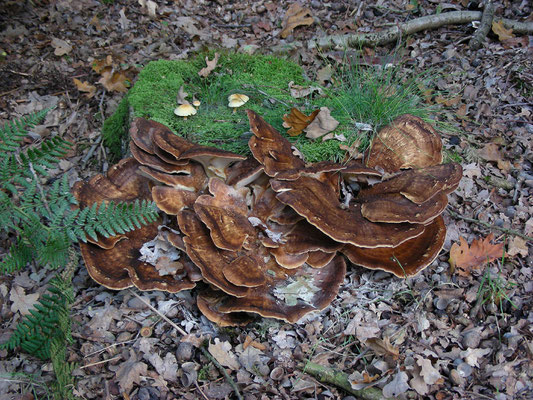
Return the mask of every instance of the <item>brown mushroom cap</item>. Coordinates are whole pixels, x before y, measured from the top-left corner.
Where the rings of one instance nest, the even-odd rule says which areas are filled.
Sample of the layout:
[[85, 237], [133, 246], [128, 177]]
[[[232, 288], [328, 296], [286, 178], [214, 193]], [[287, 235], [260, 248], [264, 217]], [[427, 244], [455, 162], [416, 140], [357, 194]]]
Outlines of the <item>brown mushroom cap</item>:
[[413, 168], [421, 168], [442, 163], [442, 143], [438, 134], [431, 125], [425, 122], [421, 118], [406, 114], [398, 117], [388, 125], [380, 130], [373, 141], [367, 160], [367, 166], [371, 168], [380, 167], [385, 171], [390, 173], [399, 171], [400, 169]]
[[419, 236], [409, 240], [393, 248], [377, 248], [367, 249], [347, 244], [341, 251], [353, 263], [371, 269], [378, 269], [393, 273], [395, 275], [402, 278], [415, 275], [432, 263], [439, 253], [443, 246], [446, 234], [446, 230], [442, 216], [438, 216], [430, 224], [426, 226], [424, 232]]
[[278, 194], [278, 199], [291, 207], [299, 214], [304, 216], [306, 220], [337, 242], [349, 243], [362, 247], [395, 247], [407, 240], [420, 235], [424, 230], [423, 225], [418, 224], [400, 223], [396, 224], [374, 223], [364, 218], [361, 214], [360, 205], [354, 203], [348, 210], [342, 207], [332, 186], [315, 179], [303, 176], [293, 181], [284, 181], [272, 180], [271, 186]]
[[365, 201], [365, 199], [374, 199], [387, 194], [395, 194], [399, 193], [414, 203], [421, 204], [427, 201], [440, 192], [447, 194], [452, 192], [458, 185], [462, 176], [462, 168], [460, 164], [453, 163], [441, 164], [416, 170], [412, 170], [404, 171], [387, 180], [377, 184], [369, 188], [361, 190], [358, 195], [358, 201]]
[[267, 123], [257, 114], [251, 110], [247, 110], [249, 120], [251, 129], [254, 135], [249, 139], [249, 147], [254, 157], [260, 164], [264, 166], [264, 172], [271, 177], [276, 177], [283, 172], [284, 179], [290, 179], [293, 173], [298, 177], [298, 171], [306, 166], [304, 161], [294, 155], [289, 141], [279, 134], [271, 125]]
[[335, 297], [346, 273], [346, 266], [344, 258], [337, 256], [329, 264], [319, 269], [311, 268], [305, 264], [299, 268], [291, 270], [286, 270], [286, 276], [271, 280], [270, 284], [265, 292], [258, 288], [252, 291], [245, 297], [239, 298], [226, 296], [218, 306], [218, 310], [223, 313], [231, 313], [240, 311], [256, 313], [264, 317], [281, 319], [290, 323], [294, 323], [308, 313], [321, 310], [328, 306]]
[[144, 118], [136, 118], [132, 123], [129, 131], [130, 137], [135, 144], [141, 149], [146, 152], [150, 154], [155, 154], [154, 150], [153, 135], [154, 131], [160, 129], [168, 130], [168, 128], [164, 125], [151, 120], [148, 120]]

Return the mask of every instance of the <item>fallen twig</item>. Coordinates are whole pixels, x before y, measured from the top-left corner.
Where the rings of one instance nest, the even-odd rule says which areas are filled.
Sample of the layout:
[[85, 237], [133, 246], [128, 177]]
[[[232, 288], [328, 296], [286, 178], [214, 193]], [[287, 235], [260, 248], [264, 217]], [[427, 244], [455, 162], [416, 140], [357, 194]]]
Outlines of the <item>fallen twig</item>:
[[182, 335], [186, 337], [187, 334], [184, 330], [177, 325], [167, 317], [146, 301], [140, 296], [132, 290], [130, 289], [129, 291], [152, 310], [167, 322]]
[[200, 348], [202, 352], [219, 370], [224, 376], [226, 380], [230, 385], [233, 389], [235, 393], [235, 395], [239, 400], [243, 400], [243, 398], [236, 384], [226, 370], [209, 352], [205, 347], [205, 344], [204, 346], [200, 346]]
[[533, 238], [526, 235], [518, 231], [493, 225], [476, 219], [466, 217], [459, 214], [455, 212], [448, 207], [448, 211], [452, 217], [461, 219], [470, 222], [478, 224], [490, 229], [498, 230], [507, 234], [520, 237], [528, 241], [532, 241], [533, 243]]
[[476, 50], [480, 48], [485, 38], [490, 31], [492, 24], [495, 9], [493, 4], [491, 0], [488, 0], [485, 4], [480, 24], [478, 28], [474, 33], [469, 43], [470, 49]]
[[308, 362], [299, 366], [302, 371], [314, 377], [324, 384], [332, 384], [364, 400], [379, 400], [384, 399], [382, 392], [379, 388], [369, 387], [359, 390], [353, 389], [348, 379], [348, 375], [332, 368], [325, 367], [315, 363]]
[[[360, 33], [344, 35], [331, 35], [308, 41], [310, 48], [316, 47], [325, 48], [338, 46], [342, 48], [350, 47], [355, 48], [362, 46], [377, 46], [393, 42], [403, 35], [409, 35], [424, 30], [437, 28], [446, 25], [463, 24], [481, 20], [482, 16], [482, 11], [455, 11], [434, 15], [426, 16], [414, 19], [378, 32], [366, 33]], [[529, 34], [533, 33], [533, 22], [522, 22], [506, 19], [502, 19], [504, 27], [513, 29], [513, 33], [524, 34]]]

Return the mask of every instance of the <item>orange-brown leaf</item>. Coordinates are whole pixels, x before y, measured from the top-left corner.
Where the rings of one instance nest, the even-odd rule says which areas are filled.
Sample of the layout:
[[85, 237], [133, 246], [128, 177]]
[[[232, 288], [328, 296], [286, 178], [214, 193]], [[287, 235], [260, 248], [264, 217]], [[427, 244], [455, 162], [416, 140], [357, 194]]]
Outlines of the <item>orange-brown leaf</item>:
[[113, 63], [113, 59], [111, 55], [106, 56], [108, 57], [102, 59], [96, 60], [93, 61], [92, 68], [95, 72], [100, 74], [106, 67], [111, 67]]
[[87, 81], [82, 82], [81, 80], [74, 78], [73, 81], [77, 88], [80, 92], [85, 92], [87, 97], [91, 98], [95, 95], [96, 91], [96, 86], [92, 85]]
[[302, 7], [299, 3], [292, 3], [288, 9], [282, 23], [282, 30], [279, 35], [283, 38], [289, 36], [296, 27], [304, 25], [306, 26], [311, 25], [314, 21], [310, 9], [306, 7]]
[[504, 41], [510, 39], [514, 37], [512, 29], [507, 29], [503, 26], [503, 22], [504, 21], [501, 20], [494, 22], [492, 24], [492, 30], [498, 37], [500, 41]]
[[484, 239], [475, 239], [470, 246], [463, 237], [460, 237], [460, 245], [454, 243], [451, 248], [449, 261], [451, 265], [457, 272], [460, 276], [469, 276], [472, 270], [478, 270], [487, 263], [503, 256], [504, 244], [500, 243], [493, 244], [494, 235], [491, 233]]
[[296, 108], [292, 108], [290, 113], [283, 116], [283, 126], [286, 128], [291, 128], [286, 132], [291, 136], [296, 136], [300, 135], [305, 128], [313, 121], [320, 110], [315, 110], [308, 116], [304, 114], [297, 109]]

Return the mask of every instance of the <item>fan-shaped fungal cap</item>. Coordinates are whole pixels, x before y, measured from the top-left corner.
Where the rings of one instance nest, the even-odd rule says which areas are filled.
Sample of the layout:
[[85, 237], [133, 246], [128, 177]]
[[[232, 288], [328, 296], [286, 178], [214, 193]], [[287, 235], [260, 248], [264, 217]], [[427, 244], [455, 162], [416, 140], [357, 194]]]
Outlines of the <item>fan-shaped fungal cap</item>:
[[201, 271], [205, 281], [233, 296], [241, 297], [246, 295], [250, 292], [248, 287], [234, 285], [226, 279], [223, 272], [224, 268], [230, 265], [234, 258], [233, 252], [224, 251], [217, 248], [212, 241], [209, 231], [203, 224], [197, 215], [193, 212], [189, 210], [182, 210], [178, 215], [178, 222], [180, 229], [186, 236], [184, 239], [187, 254], [190, 258]]
[[157, 155], [151, 154], [143, 150], [136, 145], [134, 141], [130, 141], [130, 150], [134, 158], [141, 164], [152, 168], [162, 172], [169, 173], [178, 173], [181, 171], [180, 167], [189, 163], [189, 160], [185, 160], [169, 163]]
[[239, 161], [228, 167], [225, 173], [226, 177], [226, 184], [237, 187], [237, 188], [242, 187], [248, 185], [258, 179], [263, 173], [263, 167], [254, 157], [249, 157], [244, 160]]
[[220, 177], [225, 178], [225, 169], [233, 162], [246, 159], [246, 156], [215, 148], [215, 147], [204, 146], [192, 143], [168, 130], [159, 130], [153, 133], [153, 139], [156, 146], [174, 157], [178, 160], [191, 159], [199, 162], [203, 165], [206, 172], [210, 171]]
[[264, 168], [265, 173], [271, 177], [276, 177], [281, 173], [285, 174], [283, 179], [290, 179], [292, 176], [297, 177], [300, 170], [305, 167], [305, 163], [299, 158], [294, 155], [289, 141], [280, 135], [272, 126], [267, 123], [257, 114], [253, 111], [247, 110], [251, 129], [254, 135], [249, 139], [249, 147], [254, 157]]
[[[160, 220], [120, 236], [122, 240], [113, 241], [110, 246], [103, 246], [98, 243], [80, 243], [80, 249], [90, 276], [97, 282], [110, 289], [122, 289], [134, 285], [142, 290], [163, 290], [175, 292], [196, 286], [183, 274], [161, 276], [153, 265], [139, 260], [141, 247], [157, 235]], [[147, 198], [148, 180], [136, 173], [140, 165], [133, 159], [125, 159], [108, 170], [107, 176], [99, 175], [84, 183], [77, 183], [73, 193], [82, 207], [108, 200], [125, 201], [137, 198]]]
[[293, 181], [279, 181], [274, 179], [271, 183], [272, 187], [278, 194], [278, 199], [292, 208], [309, 222], [334, 240], [343, 243], [349, 243], [362, 247], [394, 247], [413, 237], [420, 235], [423, 231], [423, 225], [406, 223], [396, 224], [374, 223], [361, 216], [360, 205], [354, 203], [348, 210], [342, 207], [332, 186], [315, 179], [303, 176]]
[[196, 200], [199, 196], [197, 192], [166, 186], [154, 186], [152, 189], [152, 197], [158, 208], [167, 214], [172, 215], [177, 215], [183, 208], [192, 208]]
[[207, 177], [202, 166], [199, 164], [194, 162], [190, 162], [181, 166], [176, 166], [172, 174], [167, 173], [145, 166], [141, 166], [139, 169], [142, 174], [158, 182], [175, 188], [192, 191], [200, 191], [206, 188], [207, 181]]
[[248, 188], [235, 189], [217, 178], [211, 178], [209, 182], [209, 191], [214, 196], [206, 195], [199, 196], [194, 205], [194, 210], [198, 216], [210, 231], [211, 237], [214, 243], [218, 248], [226, 250], [236, 251], [240, 250], [245, 240], [250, 236], [255, 235], [255, 230], [248, 220], [248, 210], [246, 199], [248, 192]]
[[396, 172], [401, 169], [412, 168], [421, 168], [442, 163], [442, 143], [438, 133], [434, 130], [432, 126], [425, 122], [421, 118], [408, 114], [406, 114], [398, 117], [388, 125], [380, 130], [374, 140], [367, 159], [367, 166], [372, 168], [380, 167], [387, 172]]
[[218, 310], [220, 304], [223, 302], [227, 295], [221, 291], [209, 289], [205, 289], [200, 292], [197, 297], [197, 306], [204, 316], [211, 321], [222, 327], [233, 326], [244, 326], [251, 322], [255, 319], [253, 314], [249, 314], [242, 312], [223, 313]]
[[443, 246], [446, 234], [446, 230], [442, 216], [438, 216], [430, 224], [426, 226], [424, 232], [420, 235], [403, 243], [396, 247], [390, 248], [378, 248], [366, 249], [347, 244], [341, 251], [353, 263], [367, 268], [384, 270], [402, 278], [415, 275], [432, 263], [439, 253]]
[[[284, 276], [272, 277], [268, 285], [256, 288], [245, 297], [240, 298], [225, 296], [218, 305], [218, 310], [223, 313], [230, 313], [242, 311], [256, 313], [264, 317], [281, 319], [291, 323], [295, 322], [310, 312], [322, 310], [330, 304], [337, 294], [346, 272], [346, 266], [344, 258], [337, 256], [328, 264], [320, 269], [311, 268], [305, 264], [299, 268], [285, 271]], [[280, 269], [269, 264], [269, 269], [273, 271]], [[276, 264], [272, 259], [271, 263]]]
[[452, 192], [458, 185], [462, 176], [462, 168], [460, 164], [453, 163], [442, 164], [415, 170], [404, 171], [391, 178], [366, 189], [361, 190], [358, 196], [358, 200], [365, 201], [365, 199], [376, 198], [385, 194], [392, 194], [399, 193], [413, 202], [420, 204], [427, 201], [440, 192], [447, 194]]

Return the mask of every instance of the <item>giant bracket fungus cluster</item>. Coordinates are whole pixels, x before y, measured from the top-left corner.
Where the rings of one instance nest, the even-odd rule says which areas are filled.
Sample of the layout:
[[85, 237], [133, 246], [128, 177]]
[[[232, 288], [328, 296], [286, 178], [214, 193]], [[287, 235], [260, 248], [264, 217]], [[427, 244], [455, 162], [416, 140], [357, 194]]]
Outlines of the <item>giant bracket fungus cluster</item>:
[[245, 324], [258, 315], [294, 322], [309, 312], [325, 309], [336, 296], [346, 274], [346, 261], [368, 268], [385, 270], [399, 277], [413, 276], [433, 262], [443, 245], [446, 231], [441, 214], [447, 204], [447, 195], [457, 187], [462, 174], [461, 166], [454, 163], [442, 164], [442, 142], [433, 128], [419, 118], [409, 115], [399, 117], [378, 133], [363, 163], [348, 159], [339, 163], [327, 161], [309, 164], [299, 157], [289, 142], [252, 110], [247, 112], [253, 136], [249, 139], [250, 157], [188, 142], [160, 123], [140, 118], [133, 121], [130, 133], [131, 158], [124, 159], [107, 172], [75, 186], [75, 195], [82, 206], [110, 200], [152, 199], [161, 211], [160, 220], [129, 233], [80, 244], [87, 269], [94, 280], [112, 290], [134, 286], [142, 290], [163, 290], [173, 293], [197, 286], [197, 305], [207, 318], [222, 326]]

